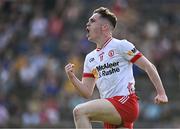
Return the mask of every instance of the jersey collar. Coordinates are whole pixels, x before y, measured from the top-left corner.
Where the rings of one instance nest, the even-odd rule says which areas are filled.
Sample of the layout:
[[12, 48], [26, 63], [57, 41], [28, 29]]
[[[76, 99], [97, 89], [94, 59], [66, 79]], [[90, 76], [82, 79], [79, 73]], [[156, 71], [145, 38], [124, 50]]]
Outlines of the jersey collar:
[[106, 40], [102, 48], [96, 48], [96, 51], [99, 51], [107, 45], [112, 39], [112, 37], [110, 37], [110, 38]]

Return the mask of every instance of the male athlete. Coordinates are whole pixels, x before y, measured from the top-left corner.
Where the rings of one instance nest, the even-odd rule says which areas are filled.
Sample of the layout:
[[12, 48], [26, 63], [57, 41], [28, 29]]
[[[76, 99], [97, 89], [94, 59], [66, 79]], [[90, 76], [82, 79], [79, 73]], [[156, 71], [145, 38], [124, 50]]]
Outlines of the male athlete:
[[156, 69], [154, 65], [139, 52], [134, 46], [134, 45], [126, 40], [119, 40], [112, 37], [112, 33], [116, 25], [117, 19], [115, 15], [106, 8], [100, 7], [94, 11], [87, 24], [87, 37], [89, 41], [96, 43], [97, 48], [87, 55], [85, 59], [84, 66], [83, 76], [81, 81], [76, 77], [73, 71], [74, 65], [70, 63], [65, 66], [65, 70], [69, 79], [81, 95], [86, 98], [90, 98], [93, 92], [96, 83], [101, 99], [92, 100], [82, 104], [77, 105], [73, 111], [74, 118], [76, 129], [92, 129], [91, 121], [99, 121], [104, 122], [105, 129], [123, 128], [127, 128], [132, 129], [134, 121], [137, 119], [139, 112], [139, 108], [138, 101], [137, 97], [135, 93], [135, 80], [134, 80], [132, 67], [133, 63], [143, 70], [147, 73], [155, 88], [157, 92], [155, 99], [155, 103], [159, 104], [169, 102], [167, 97], [160, 78]]

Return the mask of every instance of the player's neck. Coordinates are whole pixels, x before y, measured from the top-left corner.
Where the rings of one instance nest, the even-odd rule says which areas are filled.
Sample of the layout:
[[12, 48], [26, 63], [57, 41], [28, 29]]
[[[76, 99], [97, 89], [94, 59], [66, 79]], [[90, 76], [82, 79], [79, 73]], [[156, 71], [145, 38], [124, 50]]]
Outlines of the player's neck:
[[102, 37], [99, 42], [95, 43], [97, 44], [97, 48], [102, 49], [100, 48], [104, 48], [103, 47], [109, 39], [112, 39], [112, 35], [107, 35], [109, 36]]

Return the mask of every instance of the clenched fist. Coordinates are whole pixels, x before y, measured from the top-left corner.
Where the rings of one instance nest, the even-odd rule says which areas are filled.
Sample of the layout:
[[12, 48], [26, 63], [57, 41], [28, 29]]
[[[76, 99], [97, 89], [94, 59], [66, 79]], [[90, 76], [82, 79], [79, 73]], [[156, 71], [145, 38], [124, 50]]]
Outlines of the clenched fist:
[[69, 78], [71, 78], [74, 74], [74, 64], [69, 63], [69, 64], [66, 65], [65, 68], [66, 73]]
[[156, 104], [163, 104], [168, 102], [168, 99], [166, 95], [157, 95], [154, 100]]

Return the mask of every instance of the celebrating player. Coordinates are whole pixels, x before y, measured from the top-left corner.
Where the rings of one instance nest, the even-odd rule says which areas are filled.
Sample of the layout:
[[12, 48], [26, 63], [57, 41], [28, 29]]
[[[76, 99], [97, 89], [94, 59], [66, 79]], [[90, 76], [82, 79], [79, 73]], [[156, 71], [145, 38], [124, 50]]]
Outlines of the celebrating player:
[[149, 60], [144, 57], [142, 53], [137, 50], [133, 44], [126, 40], [120, 40], [112, 37], [112, 33], [116, 25], [117, 19], [115, 15], [108, 9], [103, 7], [94, 10], [92, 15], [89, 19], [87, 25], [87, 37], [89, 41], [96, 43], [97, 48], [88, 54], [85, 59], [84, 66], [82, 81], [79, 80], [74, 73], [73, 70], [75, 66], [70, 63], [65, 66], [65, 70], [69, 79], [81, 95], [86, 98], [90, 98], [96, 85], [99, 91], [101, 99], [92, 100], [82, 104], [77, 105], [73, 111], [74, 118], [76, 129], [84, 128], [92, 129], [91, 121], [100, 121], [104, 122], [104, 126], [108, 129], [119, 128], [127, 128], [132, 129], [134, 121], [137, 119], [139, 112], [139, 108], [138, 99], [135, 93], [135, 80], [134, 80], [132, 67], [133, 63], [143, 70], [147, 73], [155, 88], [157, 92], [157, 96], [155, 98], [155, 103], [159, 104], [169, 102], [167, 97], [160, 78], [157, 71], [155, 67]]

